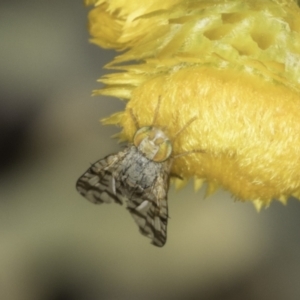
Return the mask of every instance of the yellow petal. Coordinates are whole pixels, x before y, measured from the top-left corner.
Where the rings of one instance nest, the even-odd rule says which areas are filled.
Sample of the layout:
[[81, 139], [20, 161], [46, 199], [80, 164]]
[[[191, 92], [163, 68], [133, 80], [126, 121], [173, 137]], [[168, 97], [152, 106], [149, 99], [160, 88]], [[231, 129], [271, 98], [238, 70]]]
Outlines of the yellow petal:
[[178, 190], [179, 190], [183, 188], [187, 185], [188, 181], [188, 179], [183, 179], [176, 178], [172, 179], [174, 180], [175, 189]]
[[252, 202], [254, 206], [258, 213], [259, 212], [260, 212], [264, 205], [264, 202], [259, 199], [256, 199], [252, 201]]
[[194, 180], [194, 190], [196, 191], [200, 190], [203, 185], [204, 181], [204, 179], [198, 178], [195, 177]]
[[205, 194], [205, 198], [209, 197], [210, 196], [216, 192], [219, 187], [218, 183], [214, 181], [209, 181], [207, 184], [207, 186]]
[[288, 197], [286, 195], [282, 195], [278, 198], [278, 202], [279, 201], [284, 205], [288, 204], [287, 203]]

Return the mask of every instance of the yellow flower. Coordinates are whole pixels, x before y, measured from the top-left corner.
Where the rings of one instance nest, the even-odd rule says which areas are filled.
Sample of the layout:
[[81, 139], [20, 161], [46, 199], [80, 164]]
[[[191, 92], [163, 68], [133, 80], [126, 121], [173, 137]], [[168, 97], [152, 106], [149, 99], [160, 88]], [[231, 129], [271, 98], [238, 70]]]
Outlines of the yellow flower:
[[173, 142], [174, 154], [203, 149], [206, 153], [194, 153], [175, 159], [172, 172], [185, 179], [193, 177], [198, 188], [204, 180], [209, 183], [209, 193], [219, 186], [231, 191], [234, 196], [242, 201], [251, 200], [258, 209], [269, 204], [273, 198], [285, 203], [290, 195], [300, 198], [300, 10], [294, 0], [215, 0], [209, 1], [197, 0], [159, 0], [86, 0], [86, 5], [95, 4], [89, 16], [90, 32], [94, 42], [102, 47], [125, 50], [105, 67], [118, 71], [99, 79], [106, 85], [94, 94], [109, 95], [128, 100], [125, 112], [118, 113], [105, 120], [105, 124], [117, 124], [123, 127], [120, 139], [132, 141], [136, 128], [130, 112], [131, 109], [142, 127], [151, 124], [155, 108], [160, 96], [161, 102], [156, 125], [166, 128], [170, 139], [193, 118], [197, 118]]

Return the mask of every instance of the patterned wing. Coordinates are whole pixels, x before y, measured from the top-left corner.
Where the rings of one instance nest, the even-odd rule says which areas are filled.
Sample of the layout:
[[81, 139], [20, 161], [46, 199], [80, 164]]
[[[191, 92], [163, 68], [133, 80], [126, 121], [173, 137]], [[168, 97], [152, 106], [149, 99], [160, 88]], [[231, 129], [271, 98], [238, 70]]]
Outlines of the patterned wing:
[[116, 188], [116, 183], [113, 174], [115, 167], [119, 162], [125, 156], [127, 151], [125, 150], [116, 154], [110, 155], [98, 161], [91, 166], [78, 180], [76, 184], [76, 188], [79, 193], [87, 199], [95, 204], [108, 203], [114, 202], [122, 205], [124, 200], [121, 191]]
[[166, 233], [168, 217], [167, 196], [169, 181], [169, 176], [170, 162], [157, 163], [147, 159], [133, 146], [132, 146], [116, 154], [110, 155], [98, 161], [89, 168], [77, 181], [76, 187], [80, 194], [92, 202], [97, 204], [102, 203], [109, 203], [114, 202], [122, 205], [125, 200], [127, 203], [127, 207], [138, 226], [141, 233], [150, 238], [155, 246], [161, 247], [165, 244], [167, 235]]
[[158, 174], [157, 178], [155, 181], [154, 185], [141, 193], [135, 193], [129, 198], [127, 208], [130, 212], [136, 223], [139, 227], [139, 231], [145, 236], [146, 236], [152, 240], [152, 244], [156, 246], [161, 247], [166, 243], [167, 235], [168, 209], [167, 201], [167, 197], [169, 182], [169, 173], [166, 169], [162, 174]]

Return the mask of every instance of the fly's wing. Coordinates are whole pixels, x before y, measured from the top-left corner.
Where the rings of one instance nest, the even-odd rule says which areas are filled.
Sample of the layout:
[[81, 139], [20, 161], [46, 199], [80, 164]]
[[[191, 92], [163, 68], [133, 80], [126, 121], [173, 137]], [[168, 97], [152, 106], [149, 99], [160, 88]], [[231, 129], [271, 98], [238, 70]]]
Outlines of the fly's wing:
[[164, 164], [162, 173], [158, 174], [153, 186], [150, 187], [142, 192], [133, 193], [128, 202], [128, 207], [127, 207], [138, 226], [141, 233], [151, 239], [154, 246], [162, 247], [166, 243], [167, 235], [168, 209], [167, 200], [167, 196], [169, 184], [169, 168], [168, 164]]
[[115, 177], [114, 179], [113, 173], [118, 164], [123, 158], [127, 153], [127, 148], [119, 153], [110, 155], [98, 161], [91, 166], [78, 180], [76, 184], [76, 188], [79, 193], [87, 199], [95, 204], [108, 203], [114, 202], [122, 205], [124, 200], [120, 191], [116, 186]]
[[[122, 205], [126, 199], [128, 209], [139, 227], [141, 233], [150, 238], [155, 246], [162, 247], [166, 241], [166, 234], [168, 217], [167, 196], [169, 181], [169, 170], [170, 164], [166, 162], [159, 164], [161, 167], [154, 170], [155, 174], [155, 179], [147, 189], [142, 189], [138, 182], [144, 178], [145, 174], [140, 174], [141, 177], [137, 179], [136, 185], [130, 185], [126, 184], [126, 172], [127, 166], [131, 165], [135, 159], [140, 159], [135, 156], [135, 152], [130, 147], [116, 154], [110, 155], [98, 161], [89, 168], [78, 180], [76, 186], [79, 193], [90, 201], [97, 204], [102, 203], [109, 203], [114, 202]], [[147, 166], [151, 168], [151, 163]]]

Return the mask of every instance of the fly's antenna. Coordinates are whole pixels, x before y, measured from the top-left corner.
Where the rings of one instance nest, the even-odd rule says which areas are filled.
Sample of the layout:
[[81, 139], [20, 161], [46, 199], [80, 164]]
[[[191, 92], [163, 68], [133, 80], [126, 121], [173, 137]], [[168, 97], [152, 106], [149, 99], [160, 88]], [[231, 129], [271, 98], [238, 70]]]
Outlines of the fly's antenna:
[[[154, 126], [157, 119], [161, 103], [161, 96], [159, 96], [156, 108], [155, 109], [153, 118], [151, 126]], [[137, 118], [133, 112], [132, 108], [129, 108], [129, 112], [137, 130], [141, 128]]]
[[206, 151], [201, 149], [197, 149], [199, 150], [194, 150], [188, 151], [172, 156], [173, 160], [174, 159], [184, 156], [195, 153], [206, 153]]
[[159, 96], [157, 103], [157, 105], [154, 112], [154, 118], [153, 116], [152, 126], [154, 126], [157, 119], [157, 118], [159, 111], [161, 103], [161, 96]]
[[131, 108], [130, 107], [129, 112], [134, 123], [136, 128], [137, 131], [140, 127], [139, 123]]
[[187, 127], [197, 119], [197, 117], [195, 116], [189, 120], [178, 132], [177, 130], [177, 133], [173, 136], [172, 141], [173, 143], [174, 141]]
[[[191, 124], [197, 119], [197, 116], [194, 116], [173, 136], [172, 142], [174, 142], [175, 139]], [[205, 150], [199, 149], [195, 150], [187, 151], [186, 152], [180, 153], [173, 156], [171, 157], [174, 159], [184, 156], [194, 153], [205, 153]]]

